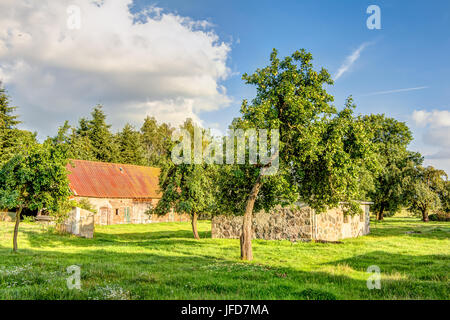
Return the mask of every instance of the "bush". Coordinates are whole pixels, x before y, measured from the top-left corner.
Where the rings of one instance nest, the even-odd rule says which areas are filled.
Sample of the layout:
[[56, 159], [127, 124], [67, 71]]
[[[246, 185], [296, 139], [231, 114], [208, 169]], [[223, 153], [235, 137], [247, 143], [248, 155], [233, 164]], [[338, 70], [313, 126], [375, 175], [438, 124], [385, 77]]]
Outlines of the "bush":
[[429, 220], [432, 221], [450, 221], [450, 212], [438, 211], [440, 212], [438, 212], [434, 214], [429, 215]]
[[96, 209], [95, 208], [88, 199], [82, 199], [78, 202], [77, 206], [82, 209], [89, 211], [93, 213], [96, 213]]
[[36, 221], [35, 217], [31, 216], [23, 216], [23, 222], [26, 223], [34, 223]]

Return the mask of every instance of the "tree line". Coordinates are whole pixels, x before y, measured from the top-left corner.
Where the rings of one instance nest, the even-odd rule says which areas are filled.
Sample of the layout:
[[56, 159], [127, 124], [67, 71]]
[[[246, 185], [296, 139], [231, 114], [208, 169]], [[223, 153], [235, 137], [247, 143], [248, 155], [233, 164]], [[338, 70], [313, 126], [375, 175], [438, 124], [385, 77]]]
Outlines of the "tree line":
[[[280, 59], [275, 49], [267, 66], [242, 76], [245, 83], [256, 87], [256, 96], [251, 101], [243, 100], [240, 111], [241, 115], [230, 124], [230, 129], [276, 129], [279, 133], [279, 168], [276, 174], [267, 176], [261, 173], [271, 164], [233, 164], [217, 165], [212, 163], [175, 165], [171, 160], [171, 150], [178, 141], [172, 141], [173, 126], [159, 122], [154, 118], [147, 117], [139, 131], [127, 123], [118, 133], [112, 133], [101, 105], [95, 106], [89, 118], [81, 118], [75, 127], [67, 121], [60, 127], [56, 136], [47, 138], [43, 143], [37, 143], [35, 134], [17, 129], [19, 121], [4, 89], [0, 93], [0, 207], [19, 209], [25, 207], [49, 210], [56, 213], [67, 207], [67, 177], [60, 173], [69, 159], [77, 159], [154, 166], [161, 167], [160, 186], [163, 196], [155, 208], [149, 208], [148, 213], [165, 214], [173, 207], [177, 212], [191, 214], [194, 237], [198, 239], [197, 220], [200, 214], [226, 214], [243, 215], [241, 242], [241, 258], [248, 261], [253, 258], [251, 243], [253, 213], [262, 209], [270, 210], [279, 205], [286, 207], [302, 200], [320, 213], [331, 207], [343, 206], [346, 214], [360, 213], [359, 200], [368, 200], [374, 202], [372, 209], [377, 215], [377, 220], [382, 220], [386, 212], [393, 213], [405, 207], [421, 215], [424, 222], [428, 221], [430, 213], [449, 212], [449, 194], [450, 186], [445, 171], [423, 166], [423, 157], [418, 153], [407, 150], [413, 136], [405, 123], [379, 114], [354, 115], [355, 104], [350, 96], [342, 108], [334, 106], [334, 97], [325, 90], [334, 83], [326, 69], [314, 70], [311, 54], [304, 50], [295, 51], [291, 56]], [[192, 133], [197, 125], [188, 118], [180, 127]], [[245, 150], [248, 159], [248, 142]], [[207, 145], [210, 141], [205, 140], [201, 143]]]

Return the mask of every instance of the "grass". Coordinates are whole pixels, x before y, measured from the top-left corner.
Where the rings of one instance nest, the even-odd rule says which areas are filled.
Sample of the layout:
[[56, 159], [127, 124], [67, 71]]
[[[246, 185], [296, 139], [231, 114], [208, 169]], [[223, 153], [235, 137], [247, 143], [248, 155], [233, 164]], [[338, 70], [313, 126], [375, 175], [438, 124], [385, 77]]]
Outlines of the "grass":
[[[190, 223], [165, 223], [145, 225], [96, 226], [95, 240], [82, 239], [67, 235], [59, 235], [39, 225], [31, 223], [21, 223], [19, 238], [19, 252], [15, 255], [11, 249], [13, 224], [0, 221], [0, 299], [297, 299], [450, 299], [450, 290], [448, 274], [450, 267], [450, 224], [443, 222], [422, 223], [416, 218], [401, 217], [397, 218], [388, 218], [383, 222], [372, 221], [371, 234], [360, 238], [344, 240], [342, 244], [333, 244], [254, 240], [253, 245], [255, 260], [249, 263], [239, 261], [239, 240], [210, 239], [210, 222], [202, 221], [198, 224], [202, 240], [196, 242], [192, 237]], [[81, 269], [82, 290], [68, 290], [66, 283], [67, 274], [66, 268], [72, 265], [79, 265]], [[377, 265], [381, 270], [381, 290], [369, 290], [366, 284], [369, 274], [365, 271], [371, 265]]]

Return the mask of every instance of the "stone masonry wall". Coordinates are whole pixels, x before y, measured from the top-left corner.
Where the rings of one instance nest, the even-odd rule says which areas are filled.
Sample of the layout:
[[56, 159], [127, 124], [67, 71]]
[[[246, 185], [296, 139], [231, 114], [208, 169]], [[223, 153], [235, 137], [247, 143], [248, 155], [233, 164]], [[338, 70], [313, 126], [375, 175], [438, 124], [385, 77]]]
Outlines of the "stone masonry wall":
[[[276, 214], [263, 212], [254, 215], [253, 220], [253, 238], [269, 240], [279, 240], [286, 239], [291, 241], [305, 239], [310, 239], [312, 230], [311, 225], [311, 208], [277, 208]], [[240, 237], [241, 233], [243, 216], [223, 216], [217, 216], [212, 219], [212, 238], [232, 238], [236, 239]]]
[[[370, 230], [369, 226], [370, 220], [368, 204], [360, 204], [364, 212], [362, 215], [346, 216], [340, 208], [335, 209], [331, 209], [324, 213], [316, 214], [310, 207], [305, 207], [277, 208], [270, 213], [262, 212], [255, 214], [253, 218], [253, 238], [269, 240], [309, 240], [338, 241], [342, 239], [356, 237], [368, 234]], [[217, 216], [212, 219], [212, 238], [232, 238], [236, 239], [240, 237], [242, 226], [242, 216]]]

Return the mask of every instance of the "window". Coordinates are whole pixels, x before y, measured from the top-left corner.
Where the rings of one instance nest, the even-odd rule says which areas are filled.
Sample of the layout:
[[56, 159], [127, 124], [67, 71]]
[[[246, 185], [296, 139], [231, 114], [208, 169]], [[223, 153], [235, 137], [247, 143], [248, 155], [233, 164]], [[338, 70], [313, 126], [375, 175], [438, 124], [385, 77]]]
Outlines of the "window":
[[119, 209], [115, 209], [115, 214], [118, 215], [119, 215]]

